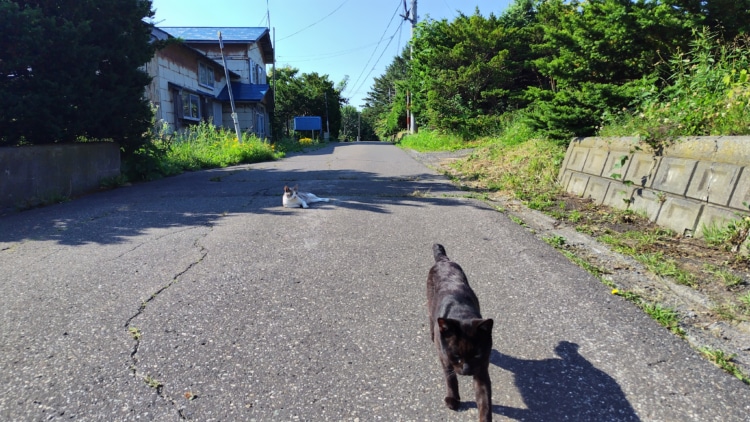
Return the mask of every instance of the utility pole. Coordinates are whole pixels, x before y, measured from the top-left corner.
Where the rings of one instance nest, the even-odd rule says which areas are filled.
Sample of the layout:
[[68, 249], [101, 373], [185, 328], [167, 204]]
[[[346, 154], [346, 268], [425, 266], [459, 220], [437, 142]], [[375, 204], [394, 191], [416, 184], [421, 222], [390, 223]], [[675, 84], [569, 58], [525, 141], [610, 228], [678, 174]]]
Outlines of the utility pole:
[[[411, 23], [411, 37], [412, 43], [410, 47], [410, 60], [413, 60], [414, 46], [413, 48], [414, 33], [418, 18], [417, 11], [417, 0], [412, 0], [410, 9], [406, 9], [406, 0], [404, 0], [404, 8], [405, 12], [402, 16], [403, 18]], [[417, 128], [412, 107], [412, 96], [410, 91], [407, 91], [406, 96], [407, 118], [409, 131], [412, 135], [417, 132]]]
[[327, 91], [325, 91], [324, 94], [325, 101], [326, 121], [326, 135], [324, 135], [324, 138], [327, 142], [330, 138], [330, 134], [329, 117], [328, 105], [327, 96]]
[[237, 113], [236, 113], [234, 100], [232, 90], [229, 74], [223, 49], [223, 42], [221, 33], [219, 30], [218, 35], [221, 55], [222, 57], [222, 61], [225, 72], [225, 75], [230, 102], [232, 111], [231, 116], [233, 120], [236, 135], [238, 139], [238, 143], [242, 143], [242, 138], [239, 126]]
[[[274, 109], [275, 108], [276, 100], [276, 67], [275, 50], [276, 46], [275, 37], [275, 26], [273, 29], [273, 45], [274, 53], [272, 67], [272, 73], [273, 77], [272, 81], [273, 91]], [[269, 16], [269, 21], [270, 19], [270, 14]]]

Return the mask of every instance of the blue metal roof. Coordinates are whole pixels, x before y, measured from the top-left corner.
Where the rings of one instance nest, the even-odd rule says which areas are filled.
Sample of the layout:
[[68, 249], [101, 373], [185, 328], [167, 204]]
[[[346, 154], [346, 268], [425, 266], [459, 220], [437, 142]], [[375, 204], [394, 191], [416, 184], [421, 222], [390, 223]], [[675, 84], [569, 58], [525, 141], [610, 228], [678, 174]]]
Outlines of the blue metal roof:
[[257, 42], [262, 36], [268, 32], [268, 28], [262, 27], [163, 27], [159, 26], [158, 28], [176, 38], [180, 38], [188, 42], [218, 42], [218, 32], [221, 31], [223, 41], [227, 43], [240, 42]]
[[[258, 102], [262, 101], [269, 90], [269, 85], [265, 84], [248, 84], [237, 82], [232, 82], [231, 84], [233, 97], [236, 102]], [[230, 100], [227, 86], [223, 89], [216, 98], [221, 101], [228, 101]]]

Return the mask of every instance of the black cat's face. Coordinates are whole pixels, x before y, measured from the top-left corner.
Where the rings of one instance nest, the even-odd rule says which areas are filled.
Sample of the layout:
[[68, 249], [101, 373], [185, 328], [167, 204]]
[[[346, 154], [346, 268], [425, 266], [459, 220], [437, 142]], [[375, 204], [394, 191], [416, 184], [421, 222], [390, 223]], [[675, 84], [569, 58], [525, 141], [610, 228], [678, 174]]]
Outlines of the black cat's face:
[[440, 329], [442, 352], [441, 358], [452, 367], [455, 373], [459, 375], [474, 375], [477, 369], [486, 368], [491, 351], [492, 345], [491, 331], [493, 323], [492, 319], [480, 320], [462, 321], [438, 318], [438, 322]]

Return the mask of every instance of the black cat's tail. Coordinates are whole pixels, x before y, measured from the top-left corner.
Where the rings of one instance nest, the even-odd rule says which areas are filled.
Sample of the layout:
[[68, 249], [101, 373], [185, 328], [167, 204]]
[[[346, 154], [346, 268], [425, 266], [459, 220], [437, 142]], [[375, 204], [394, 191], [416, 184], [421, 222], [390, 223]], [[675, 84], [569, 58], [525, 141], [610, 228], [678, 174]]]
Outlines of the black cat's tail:
[[433, 252], [434, 258], [436, 262], [443, 260], [447, 260], [449, 259], [446, 254], [446, 252], [444, 248], [441, 244], [434, 244], [433, 247]]

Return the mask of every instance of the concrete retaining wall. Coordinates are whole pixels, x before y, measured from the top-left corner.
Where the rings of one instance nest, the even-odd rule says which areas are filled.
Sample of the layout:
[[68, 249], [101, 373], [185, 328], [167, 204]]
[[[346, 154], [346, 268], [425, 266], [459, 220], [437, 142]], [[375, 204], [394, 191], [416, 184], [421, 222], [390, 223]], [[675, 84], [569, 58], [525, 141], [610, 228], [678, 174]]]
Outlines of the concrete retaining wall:
[[723, 224], [738, 217], [738, 213], [748, 214], [749, 209], [742, 202], [750, 203], [750, 137], [692, 137], [680, 139], [657, 156], [649, 146], [639, 143], [637, 138], [582, 138], [574, 140], [569, 146], [559, 177], [560, 182], [567, 192], [583, 197], [590, 198], [597, 203], [621, 209], [630, 209], [645, 213], [651, 221], [682, 234], [700, 236], [704, 226]]
[[120, 175], [120, 149], [117, 143], [81, 143], [74, 144], [9, 147], [0, 148], [0, 211], [16, 208], [25, 208], [47, 202], [55, 198], [71, 197], [97, 189], [102, 179]]

